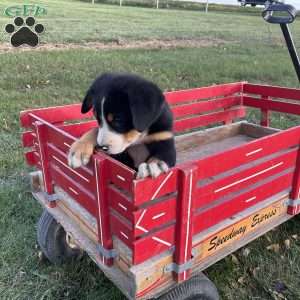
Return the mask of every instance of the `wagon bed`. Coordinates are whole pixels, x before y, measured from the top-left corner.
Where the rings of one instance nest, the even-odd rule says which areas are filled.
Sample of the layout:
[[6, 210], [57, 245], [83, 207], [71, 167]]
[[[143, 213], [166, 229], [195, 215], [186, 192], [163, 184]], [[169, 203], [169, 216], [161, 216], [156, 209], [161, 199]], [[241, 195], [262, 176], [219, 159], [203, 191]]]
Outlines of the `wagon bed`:
[[[232, 252], [299, 212], [300, 174], [300, 125], [281, 131], [270, 127], [270, 111], [300, 115], [300, 90], [287, 88], [258, 85], [241, 82], [165, 93], [166, 98], [172, 108], [175, 119], [174, 130], [176, 134], [177, 165], [168, 172], [155, 179], [150, 178], [135, 180], [135, 171], [101, 152], [95, 153], [90, 163], [85, 167], [73, 170], [67, 164], [67, 153], [71, 144], [84, 133], [98, 124], [80, 113], [80, 104], [29, 110], [21, 112], [21, 125], [29, 130], [23, 133], [23, 146], [30, 149], [24, 154], [28, 163], [38, 170], [31, 173], [34, 197], [43, 205], [129, 299], [147, 299], [158, 296]], [[241, 120], [246, 117], [246, 107], [261, 110], [261, 125], [255, 125]], [[213, 124], [219, 126], [203, 130], [203, 125], [210, 128]]]

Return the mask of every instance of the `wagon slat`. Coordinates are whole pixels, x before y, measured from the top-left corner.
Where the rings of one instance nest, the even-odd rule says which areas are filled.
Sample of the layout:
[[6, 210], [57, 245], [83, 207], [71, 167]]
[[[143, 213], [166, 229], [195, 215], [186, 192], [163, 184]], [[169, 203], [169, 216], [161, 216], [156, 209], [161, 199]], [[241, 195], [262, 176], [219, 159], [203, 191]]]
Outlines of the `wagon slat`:
[[[55, 164], [51, 164], [50, 167], [51, 176], [58, 186], [59, 186], [74, 199], [80, 204], [84, 207], [95, 217], [97, 216], [97, 206], [96, 199], [94, 195], [90, 190], [79, 184], [77, 180], [74, 180], [73, 176], [69, 177], [66, 173]], [[90, 187], [93, 185], [91, 183]]]
[[138, 264], [143, 262], [148, 259], [153, 257], [173, 247], [175, 240], [175, 228], [174, 224], [165, 228], [153, 233], [148, 235], [133, 242], [133, 264]]
[[252, 167], [247, 168], [246, 170], [240, 171], [234, 174], [221, 179], [215, 180], [211, 183], [202, 186], [196, 190], [195, 195], [195, 207], [198, 208], [202, 207], [230, 193], [235, 192], [252, 185], [263, 180], [281, 172], [295, 165], [298, 153], [298, 149], [294, 149], [276, 157], [270, 158], [269, 160]]
[[284, 87], [272, 86], [261, 85], [251, 84], [246, 83], [243, 87], [243, 91], [244, 93], [255, 94], [273, 97], [278, 98], [288, 99], [295, 100], [300, 100], [300, 90], [298, 89], [288, 88]]
[[288, 102], [275, 101], [263, 98], [258, 99], [252, 97], [244, 96], [243, 99], [243, 104], [247, 106], [258, 108], [259, 108], [263, 110], [268, 110], [286, 113], [300, 115], [300, 103], [298, 104], [286, 103]]
[[85, 114], [81, 114], [81, 104], [72, 104], [68, 105], [53, 107], [36, 109], [24, 111], [20, 112], [20, 117], [21, 125], [26, 128], [31, 127], [35, 120], [32, 115], [34, 115], [52, 124], [57, 123], [61, 123], [72, 120], [89, 118], [93, 116], [92, 112]]
[[286, 189], [291, 188], [293, 176], [293, 172], [290, 172], [279, 177], [246, 192], [233, 198], [221, 203], [220, 205], [215, 204], [214, 207], [208, 208], [204, 211], [198, 212], [194, 219], [194, 234], [198, 233], [237, 213], [249, 207], [254, 205], [259, 202]]
[[162, 225], [166, 224], [175, 219], [176, 213], [176, 197], [174, 196], [170, 198], [157, 203], [155, 203], [150, 206], [145, 207], [138, 210], [133, 213], [134, 234], [136, 238], [141, 235], [149, 232], [156, 229]]
[[238, 106], [242, 104], [242, 100], [241, 96], [230, 96], [232, 97], [227, 97], [213, 100], [190, 103], [182, 105], [178, 105], [174, 107], [172, 107], [172, 111], [175, 118], [186, 117], [189, 115], [202, 114], [209, 111], [215, 111], [217, 110], [229, 108], [234, 106]]
[[228, 110], [220, 112], [216, 112], [208, 114], [186, 118], [187, 119], [176, 120], [174, 125], [174, 129], [176, 133], [189, 130], [203, 126], [205, 126], [220, 122], [224, 122], [230, 120], [241, 118], [245, 116], [245, 108], [243, 107], [239, 107], [235, 108], [229, 109]]
[[183, 90], [169, 92], [165, 92], [164, 94], [167, 101], [171, 105], [184, 102], [196, 100], [205, 99], [216, 97], [233, 95], [233, 94], [242, 92], [242, 88], [243, 84], [241, 81], [237, 83], [224, 84], [207, 87], [198, 88]]

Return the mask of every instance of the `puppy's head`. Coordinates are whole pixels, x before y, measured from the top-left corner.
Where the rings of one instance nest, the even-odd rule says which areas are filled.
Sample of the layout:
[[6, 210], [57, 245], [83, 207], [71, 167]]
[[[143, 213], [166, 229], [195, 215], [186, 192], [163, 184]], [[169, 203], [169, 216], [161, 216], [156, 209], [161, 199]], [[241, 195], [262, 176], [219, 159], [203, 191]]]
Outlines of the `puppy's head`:
[[139, 142], [146, 133], [148, 128], [153, 124], [160, 114], [164, 101], [164, 97], [160, 89], [154, 84], [146, 80], [136, 76], [123, 74], [105, 74], [96, 79], [88, 91], [86, 96], [83, 101], [81, 110], [84, 114], [92, 108], [100, 126], [97, 139], [98, 145], [106, 148], [109, 154], [117, 154], [123, 152], [126, 148], [135, 143]]

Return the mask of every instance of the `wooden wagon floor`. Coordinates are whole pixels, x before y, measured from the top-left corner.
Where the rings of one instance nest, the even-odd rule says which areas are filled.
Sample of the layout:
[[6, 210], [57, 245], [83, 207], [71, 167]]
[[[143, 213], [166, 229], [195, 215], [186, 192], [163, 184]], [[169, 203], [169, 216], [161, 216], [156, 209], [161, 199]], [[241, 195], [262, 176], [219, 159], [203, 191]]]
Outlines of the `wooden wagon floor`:
[[230, 125], [226, 125], [194, 132], [177, 136], [175, 140], [176, 141], [177, 157], [177, 164], [184, 162], [202, 158], [239, 146], [264, 136], [272, 134], [278, 131], [277, 129], [263, 127], [261, 126], [245, 122], [238, 122]]

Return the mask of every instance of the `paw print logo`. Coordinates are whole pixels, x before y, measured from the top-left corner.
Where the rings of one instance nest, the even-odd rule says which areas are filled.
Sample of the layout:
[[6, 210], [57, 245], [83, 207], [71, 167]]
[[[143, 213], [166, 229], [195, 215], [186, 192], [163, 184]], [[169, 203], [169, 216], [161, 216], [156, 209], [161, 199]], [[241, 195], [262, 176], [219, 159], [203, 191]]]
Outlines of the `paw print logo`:
[[26, 18], [25, 23], [23, 18], [21, 17], [16, 17], [14, 20], [14, 24], [7, 24], [5, 27], [5, 31], [9, 34], [11, 35], [11, 42], [12, 46], [17, 47], [18, 47], [25, 44], [32, 47], [36, 47], [39, 43], [39, 34], [43, 33], [45, 30], [44, 26], [41, 24], [36, 24], [35, 25], [36, 21], [33, 17], [30, 17]]

